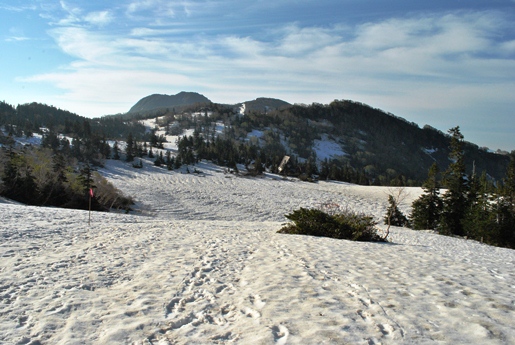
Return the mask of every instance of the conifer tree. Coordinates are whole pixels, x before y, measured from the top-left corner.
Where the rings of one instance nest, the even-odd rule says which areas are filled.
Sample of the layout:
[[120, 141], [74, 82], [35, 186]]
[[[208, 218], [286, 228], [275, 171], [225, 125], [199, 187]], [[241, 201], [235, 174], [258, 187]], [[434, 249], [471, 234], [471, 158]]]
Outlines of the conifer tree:
[[444, 234], [453, 234], [461, 236], [465, 235], [465, 231], [462, 222], [465, 216], [467, 210], [468, 202], [467, 194], [469, 189], [465, 168], [463, 145], [463, 136], [460, 131], [459, 126], [448, 130], [451, 137], [451, 142], [449, 158], [452, 162], [449, 166], [445, 174], [444, 183], [448, 190], [443, 196], [443, 209], [441, 221], [439, 229]]
[[159, 155], [158, 154], [155, 160], [154, 163], [155, 166], [161, 166], [164, 162], [164, 160], [163, 155], [162, 150]]
[[[67, 172], [67, 165], [65, 157], [60, 152], [55, 154], [51, 157], [52, 163], [51, 169], [48, 169], [45, 175], [45, 181], [40, 182], [41, 200], [41, 205], [51, 205], [58, 206], [64, 202], [68, 198], [66, 194], [66, 187], [65, 185], [68, 181], [66, 174]], [[44, 153], [46, 151], [40, 151], [40, 153]]]
[[12, 149], [8, 151], [6, 162], [3, 167], [3, 171], [2, 176], [3, 187], [2, 191], [5, 196], [12, 198], [12, 195], [15, 195], [20, 178], [18, 168], [17, 160], [18, 156], [16, 152], [15, 153]]
[[329, 162], [327, 158], [326, 158], [321, 162], [320, 179], [324, 180], [329, 178], [330, 170]]
[[135, 154], [134, 149], [134, 142], [133, 138], [132, 133], [129, 133], [126, 143], [126, 161], [128, 162], [132, 162], [134, 159]]
[[44, 135], [43, 136], [41, 144], [42, 148], [43, 147], [51, 148], [56, 153], [60, 146], [60, 142], [57, 136], [54, 132], [49, 131], [49, 132]]
[[100, 145], [100, 150], [103, 157], [103, 158], [108, 159], [111, 157], [111, 149], [105, 137], [104, 137]]
[[412, 205], [412, 212], [410, 216], [411, 222], [413, 229], [429, 229], [433, 230], [437, 228], [440, 220], [442, 209], [442, 200], [440, 196], [440, 188], [438, 180], [438, 176], [439, 170], [438, 165], [434, 163], [429, 170], [427, 179], [422, 186], [424, 191], [420, 198], [414, 201]]
[[143, 146], [141, 143], [135, 142], [134, 145], [134, 151], [139, 158], [145, 157], [144, 156], [148, 153], [144, 151]]
[[497, 213], [496, 217], [498, 221], [499, 229], [499, 244], [506, 247], [515, 248], [515, 155], [512, 153], [506, 176], [503, 180], [503, 183], [499, 193], [500, 195], [497, 207]]
[[510, 162], [508, 166], [505, 178], [503, 180], [503, 186], [501, 194], [503, 195], [506, 202], [511, 208], [511, 212], [515, 212], [515, 153], [512, 153], [510, 157]]
[[32, 168], [28, 163], [25, 155], [10, 151], [9, 154], [9, 158], [5, 167], [4, 166], [3, 181], [3, 195], [14, 200], [29, 204], [37, 204], [40, 196], [38, 187], [35, 181], [35, 178], [32, 173]]
[[[156, 133], [155, 134], [156, 130], [154, 129], [151, 130], [150, 141], [150, 146], [153, 147], [158, 147], [158, 139]], [[145, 144], [146, 146], [146, 143]]]
[[71, 147], [72, 145], [71, 151], [72, 149], [72, 155], [76, 158], [80, 160], [82, 159], [82, 144], [80, 139], [76, 137], [75, 136], [72, 140]]
[[89, 164], [85, 164], [80, 170], [79, 175], [79, 182], [84, 192], [84, 195], [88, 195], [90, 188], [95, 188], [94, 183], [92, 175], [94, 170]]
[[69, 140], [66, 138], [62, 138], [60, 141], [60, 145], [61, 149], [60, 150], [63, 155], [67, 156], [70, 154], [71, 150], [71, 146]]
[[113, 154], [112, 156], [114, 160], [119, 160], [120, 158], [120, 152], [119, 148], [118, 143], [116, 140], [113, 145], [112, 152], [113, 150]]
[[388, 207], [387, 212], [384, 218], [384, 224], [394, 226], [398, 226], [402, 227], [407, 226], [409, 222], [406, 216], [399, 210], [397, 202], [394, 197], [391, 193], [388, 197], [389, 206]]
[[181, 159], [179, 155], [175, 158], [174, 165], [174, 167], [175, 169], [179, 169], [182, 165]]
[[170, 163], [171, 157], [171, 153], [168, 149], [165, 154], [165, 162], [168, 166]]
[[66, 174], [65, 175], [67, 166], [65, 158], [62, 154], [58, 153], [52, 156], [52, 170], [57, 181], [61, 183], [65, 183], [67, 181]]
[[175, 157], [171, 157], [169, 163], [167, 165], [167, 169], [169, 170], [173, 170], [175, 166]]
[[254, 163], [256, 174], [261, 175], [264, 171], [262, 162], [260, 157], [257, 157]]
[[475, 174], [471, 178], [468, 196], [468, 206], [463, 223], [466, 237], [484, 241], [491, 244], [497, 244], [499, 236], [498, 231], [499, 230], [495, 220], [495, 214], [493, 211], [493, 202], [492, 204], [493, 189], [490, 185], [485, 172], [479, 179]]
[[393, 189], [389, 189], [388, 199], [389, 205], [387, 212], [384, 218], [384, 222], [388, 225], [382, 240], [386, 240], [389, 235], [391, 226], [409, 226], [409, 221], [399, 209], [398, 210], [399, 205], [403, 204], [405, 199], [407, 196], [404, 187], [400, 187]]

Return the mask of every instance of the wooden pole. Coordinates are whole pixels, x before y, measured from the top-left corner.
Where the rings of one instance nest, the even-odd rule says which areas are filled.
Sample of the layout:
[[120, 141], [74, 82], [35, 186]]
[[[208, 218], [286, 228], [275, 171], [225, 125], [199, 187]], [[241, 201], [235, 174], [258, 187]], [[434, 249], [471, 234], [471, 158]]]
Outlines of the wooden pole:
[[91, 195], [89, 192], [89, 213], [88, 224], [90, 227], [91, 219], [91, 198], [92, 200]]

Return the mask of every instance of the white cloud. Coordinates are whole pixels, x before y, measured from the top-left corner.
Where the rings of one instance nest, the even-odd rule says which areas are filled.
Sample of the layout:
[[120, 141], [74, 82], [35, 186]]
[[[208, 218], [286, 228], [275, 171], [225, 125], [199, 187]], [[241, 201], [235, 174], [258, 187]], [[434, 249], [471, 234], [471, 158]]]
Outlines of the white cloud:
[[168, 31], [154, 29], [143, 27], [139, 27], [132, 29], [130, 32], [130, 36], [140, 37], [153, 36], [160, 36], [165, 35]]
[[9, 35], [8, 37], [4, 39], [4, 41], [9, 42], [17, 42], [29, 40], [30, 38], [25, 35], [23, 30], [17, 27], [13, 27], [9, 29]]
[[[215, 57], [220, 61], [225, 61], [228, 67], [239, 61], [243, 65], [275, 69], [269, 61], [275, 63], [281, 60], [295, 63], [290, 69], [303, 66], [306, 71], [333, 71], [337, 73], [366, 74], [398, 74], [424, 76], [442, 76], [459, 63], [483, 61], [488, 65], [489, 61], [475, 55], [484, 51], [509, 51], [514, 43], [508, 42], [497, 45], [494, 41], [488, 39], [489, 31], [488, 25], [481, 25], [484, 20], [471, 16], [448, 16], [441, 18], [435, 16], [431, 18], [402, 20], [398, 19], [364, 25], [357, 28], [352, 39], [348, 39], [339, 28], [323, 28], [315, 27], [301, 28], [295, 25], [286, 25], [278, 38], [269, 42], [256, 39], [252, 37], [241, 37], [233, 35], [207, 37], [203, 36], [187, 39], [171, 35], [174, 29], [135, 28], [125, 37], [111, 37], [108, 32], [101, 34], [94, 34], [86, 29], [68, 28], [52, 31], [60, 47], [68, 54], [88, 60], [94, 56], [103, 55], [106, 51], [112, 54], [107, 57], [115, 61], [126, 60], [133, 54], [151, 59], [160, 60], [168, 53], [171, 60], [192, 57], [208, 59]], [[133, 7], [148, 6], [155, 1], [148, 0], [133, 3]]]
[[507, 41], [502, 43], [501, 46], [501, 52], [506, 55], [510, 55], [515, 54], [515, 40], [510, 40], [512, 41]]
[[82, 13], [81, 9], [77, 7], [74, 7], [66, 2], [62, 0], [60, 2], [61, 9], [66, 13], [66, 16], [58, 21], [57, 24], [62, 26], [73, 25], [79, 22], [80, 22], [80, 17]]
[[332, 28], [322, 28], [316, 27], [300, 28], [296, 25], [290, 25], [285, 27], [283, 31], [282, 38], [279, 42], [276, 53], [279, 54], [289, 56], [297, 56], [305, 54], [309, 54], [342, 41], [339, 31]]
[[17, 42], [29, 40], [29, 38], [28, 37], [16, 36], [11, 36], [13, 37], [6, 38], [5, 41], [8, 42]]
[[85, 68], [65, 73], [50, 73], [22, 79], [26, 82], [51, 82], [67, 92], [53, 98], [48, 96], [46, 102], [52, 104], [56, 104], [65, 109], [82, 115], [91, 117], [117, 113], [126, 111], [144, 95], [158, 92], [167, 93], [169, 85], [168, 80], [173, 80], [177, 83], [186, 87], [193, 84], [189, 78], [179, 74], [147, 71], [129, 70], [111, 70], [91, 68]]
[[98, 12], [92, 12], [87, 14], [84, 18], [85, 21], [91, 24], [99, 26], [103, 26], [108, 24], [112, 22], [113, 18], [113, 17], [110, 11], [100, 11]]
[[165, 19], [174, 18], [176, 14], [174, 9], [177, 5], [176, 3], [164, 0], [137, 0], [132, 2], [127, 6], [126, 15], [130, 18], [134, 19], [141, 18], [146, 19], [153, 16], [154, 23], [161, 23]]
[[32, 10], [30, 11], [37, 10], [37, 6], [35, 5], [30, 4], [24, 5], [16, 5], [0, 4], [0, 9], [14, 12], [22, 12], [28, 10]]
[[60, 2], [60, 10], [64, 12], [64, 16], [60, 17], [55, 13], [56, 9], [50, 7], [43, 11], [40, 16], [51, 20], [54, 25], [65, 27], [80, 27], [91, 26], [102, 27], [112, 23], [114, 18], [113, 14], [110, 10], [96, 11], [85, 13], [83, 9], [72, 5], [62, 0]]
[[134, 1], [130, 3], [127, 7], [127, 13], [131, 15], [137, 12], [148, 9], [153, 8], [157, 1], [153, 0], [137, 0], [139, 1]]
[[[465, 123], [495, 102], [500, 106], [509, 103], [515, 90], [515, 60], [507, 58], [515, 51], [514, 41], [498, 41], [497, 31], [506, 25], [501, 14], [487, 12], [483, 13], [460, 13], [393, 19], [359, 25], [353, 28], [347, 26], [301, 27], [297, 24], [288, 24], [260, 35], [180, 35], [182, 28], [173, 26], [152, 27], [150, 23], [128, 29], [125, 35], [113, 35], [108, 28], [93, 31], [85, 27], [62, 27], [50, 31], [63, 52], [77, 59], [61, 71], [35, 76], [24, 81], [51, 83], [64, 90], [60, 105], [66, 99], [68, 109], [90, 116], [127, 111], [138, 99], [152, 93], [174, 93], [186, 89], [201, 92], [216, 102], [233, 103], [262, 96], [279, 97], [291, 102], [329, 102], [334, 99], [349, 98], [367, 103], [419, 123], [434, 123], [427, 115], [454, 114], [459, 118], [442, 116], [442, 121], [452, 121], [453, 125]], [[136, 17], [138, 11], [153, 11], [158, 0], [132, 2], [126, 10]], [[444, 124], [443, 129], [452, 127]]]
[[85, 28], [75, 27], [64, 27], [51, 30], [50, 33], [54, 38], [59, 47], [67, 54], [89, 64], [109, 65], [116, 62], [111, 60], [114, 50], [113, 50], [111, 38], [106, 36], [92, 33]]

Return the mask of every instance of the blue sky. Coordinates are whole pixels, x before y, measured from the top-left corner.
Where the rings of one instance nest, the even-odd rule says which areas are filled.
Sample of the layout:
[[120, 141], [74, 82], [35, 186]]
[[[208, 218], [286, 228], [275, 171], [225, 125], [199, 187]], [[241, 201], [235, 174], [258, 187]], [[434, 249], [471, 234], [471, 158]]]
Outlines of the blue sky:
[[219, 103], [236, 103], [261, 97], [274, 97], [293, 103], [329, 103], [335, 99], [352, 99], [395, 114], [422, 126], [429, 124], [444, 131], [459, 124], [466, 140], [494, 149], [515, 150], [515, 0], [419, 1], [345, 0], [276, 0], [272, 1], [246, 0], [140, 0], [86, 1], [0, 0], [0, 99], [14, 105], [35, 101], [52, 105], [89, 117], [126, 112], [141, 98], [154, 93], [175, 94], [181, 91], [196, 91]]

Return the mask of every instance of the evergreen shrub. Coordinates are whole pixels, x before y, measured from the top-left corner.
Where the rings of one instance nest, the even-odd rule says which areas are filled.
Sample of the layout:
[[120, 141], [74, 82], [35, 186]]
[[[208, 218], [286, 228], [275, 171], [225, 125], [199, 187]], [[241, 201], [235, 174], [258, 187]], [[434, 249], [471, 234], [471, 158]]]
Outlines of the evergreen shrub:
[[386, 214], [384, 218], [384, 224], [393, 226], [404, 227], [409, 227], [410, 225], [409, 221], [405, 215], [400, 211], [398, 207], [397, 202], [393, 196], [389, 194], [388, 198], [389, 206]]
[[285, 216], [288, 219], [293, 222], [284, 225], [277, 233], [289, 234], [308, 235], [320, 237], [327, 237], [339, 239], [344, 239], [356, 241], [365, 241], [386, 242], [377, 232], [375, 227], [376, 223], [371, 216], [369, 216], [348, 210], [344, 210], [333, 214], [329, 214], [319, 209], [311, 209], [301, 208]]

